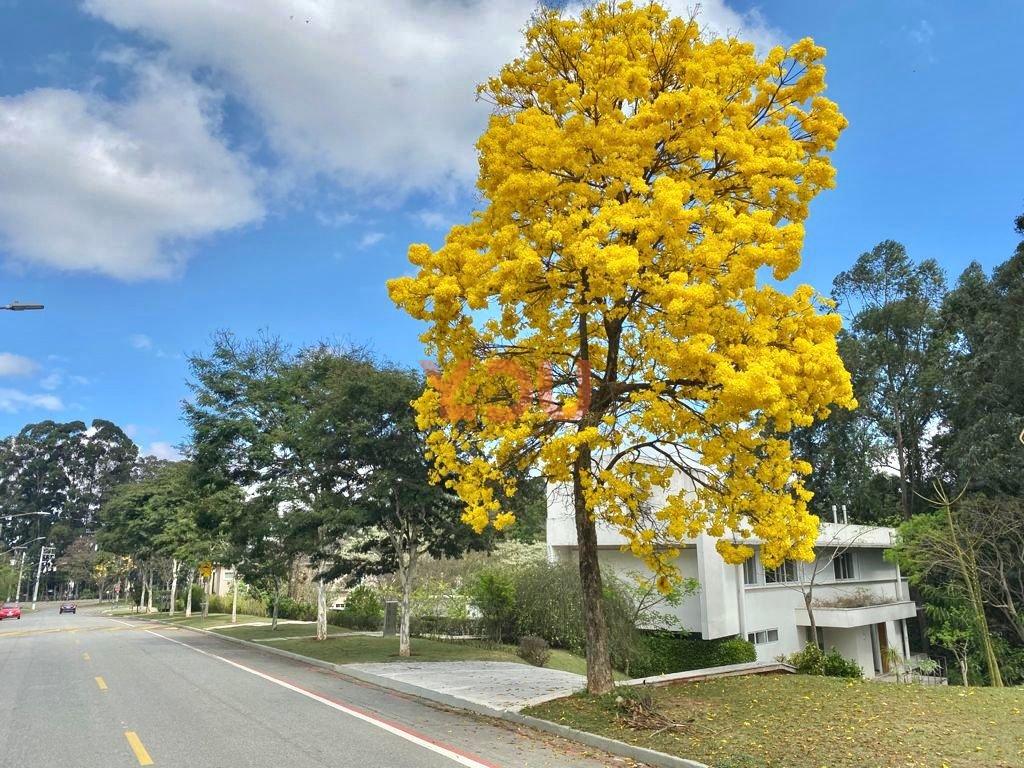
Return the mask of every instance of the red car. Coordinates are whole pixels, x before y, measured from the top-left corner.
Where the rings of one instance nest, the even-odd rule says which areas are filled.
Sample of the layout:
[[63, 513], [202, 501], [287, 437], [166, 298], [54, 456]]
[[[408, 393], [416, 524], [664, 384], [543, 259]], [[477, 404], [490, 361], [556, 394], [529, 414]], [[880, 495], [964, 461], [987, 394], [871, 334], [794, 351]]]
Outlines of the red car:
[[21, 616], [21, 609], [17, 603], [10, 602], [4, 603], [0, 607], [0, 620], [7, 618], [15, 618], [20, 620]]
[[63, 603], [60, 607], [59, 612], [60, 614], [69, 613], [76, 614], [76, 609], [77, 607], [75, 603], [69, 603]]

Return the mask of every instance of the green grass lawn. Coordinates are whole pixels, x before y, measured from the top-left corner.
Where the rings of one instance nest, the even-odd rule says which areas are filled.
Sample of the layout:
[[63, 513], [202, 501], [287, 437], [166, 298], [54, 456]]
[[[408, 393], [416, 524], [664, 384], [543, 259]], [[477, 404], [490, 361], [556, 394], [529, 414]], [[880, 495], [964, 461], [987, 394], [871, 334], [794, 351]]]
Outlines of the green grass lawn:
[[[218, 633], [248, 640], [262, 641], [280, 638], [294, 638], [272, 642], [265, 645], [338, 664], [401, 661], [398, 651], [398, 638], [360, 635], [344, 637], [330, 637], [323, 641], [317, 641], [313, 636], [315, 632], [313, 625], [293, 625], [281, 624], [276, 631], [264, 626], [243, 626], [214, 630]], [[498, 661], [526, 663], [516, 655], [514, 646], [466, 641], [452, 642], [418, 638], [412, 638], [412, 661]], [[562, 650], [554, 650], [546, 667], [585, 675], [586, 660]], [[328, 630], [330, 634], [351, 631], [330, 624]]]
[[[398, 654], [399, 644], [396, 637], [350, 636], [317, 641], [313, 638], [303, 638], [272, 643], [273, 647], [338, 664], [404, 661]], [[448, 642], [413, 637], [411, 644], [413, 661], [493, 661], [525, 663], [515, 655], [515, 648], [508, 646], [469, 642]], [[554, 651], [547, 667], [581, 674], [585, 673], [585, 660], [563, 651]], [[236, 634], [229, 630], [223, 634]]]
[[686, 723], [682, 731], [635, 730], [619, 720], [614, 697], [575, 696], [546, 703], [525, 712], [545, 719], [724, 768], [1004, 768], [1024, 766], [1024, 689], [992, 689], [896, 684], [794, 675], [766, 675], [728, 678], [651, 689], [656, 709], [676, 723]]
[[[292, 624], [280, 622], [276, 630], [266, 625], [269, 618], [239, 615], [237, 626], [226, 627], [230, 620], [229, 614], [210, 614], [205, 620], [195, 615], [186, 620], [181, 613], [169, 618], [166, 613], [153, 613], [148, 618], [199, 628], [217, 627], [216, 633], [252, 641], [274, 640], [264, 645], [339, 664], [400, 661], [397, 638], [361, 635], [342, 637], [330, 637], [322, 642], [315, 639], [315, 623]], [[412, 638], [412, 661], [496, 661], [526, 663], [518, 657], [514, 646], [468, 641], [441, 641], [422, 638]], [[586, 675], [586, 659], [562, 650], [553, 650], [547, 668]], [[328, 625], [328, 635], [353, 631], [334, 625]], [[623, 675], [616, 673], [616, 679], [624, 679]]]

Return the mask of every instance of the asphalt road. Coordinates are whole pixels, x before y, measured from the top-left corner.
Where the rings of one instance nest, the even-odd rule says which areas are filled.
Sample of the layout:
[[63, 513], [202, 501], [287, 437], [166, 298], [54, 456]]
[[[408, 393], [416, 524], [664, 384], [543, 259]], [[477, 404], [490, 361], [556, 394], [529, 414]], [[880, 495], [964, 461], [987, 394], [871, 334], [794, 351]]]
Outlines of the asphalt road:
[[458, 764], [470, 768], [593, 768], [624, 764], [623, 760], [593, 753], [570, 743], [441, 708], [307, 665], [235, 645], [218, 638], [148, 622], [109, 618], [98, 608], [86, 608], [76, 615], [59, 615], [55, 604], [41, 604], [38, 613], [25, 612], [24, 619], [0, 621], [0, 766], [22, 768], [112, 768], [144, 765], [225, 768], [249, 766], [376, 768], [450, 768]]

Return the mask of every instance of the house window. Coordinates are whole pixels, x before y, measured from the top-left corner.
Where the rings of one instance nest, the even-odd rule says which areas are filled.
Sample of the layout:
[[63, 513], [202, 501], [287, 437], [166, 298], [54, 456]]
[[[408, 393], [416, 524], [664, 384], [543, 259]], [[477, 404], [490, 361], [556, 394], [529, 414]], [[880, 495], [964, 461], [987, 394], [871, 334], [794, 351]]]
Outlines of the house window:
[[845, 552], [836, 556], [833, 561], [834, 574], [835, 580], [849, 580], [854, 578], [854, 565], [852, 552]]
[[788, 560], [782, 563], [778, 568], [772, 569], [765, 569], [765, 583], [789, 583], [798, 581], [797, 576], [796, 562]]
[[778, 629], [770, 629], [754, 632], [747, 633], [747, 640], [753, 644], [758, 645], [777, 642], [779, 639], [779, 634]]
[[759, 583], [758, 574], [758, 566], [756, 554], [745, 560], [743, 564], [743, 575], [744, 583], [748, 585], [755, 585]]

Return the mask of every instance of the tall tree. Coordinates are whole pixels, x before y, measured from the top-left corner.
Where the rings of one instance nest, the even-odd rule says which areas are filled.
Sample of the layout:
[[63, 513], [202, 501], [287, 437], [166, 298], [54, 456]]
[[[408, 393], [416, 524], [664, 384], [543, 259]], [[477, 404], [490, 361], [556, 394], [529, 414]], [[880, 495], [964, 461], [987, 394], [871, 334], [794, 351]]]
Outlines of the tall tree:
[[138, 457], [138, 447], [118, 426], [109, 421], [97, 419], [87, 426], [83, 421], [63, 423], [48, 421], [27, 425], [17, 435], [0, 442], [0, 504], [7, 513], [38, 512], [42, 515], [16, 518], [6, 537], [12, 541], [46, 534], [50, 526], [59, 524], [66, 530], [61, 535], [63, 543], [68, 544], [93, 522], [96, 514], [113, 489], [130, 477]]
[[914, 264], [901, 244], [887, 239], [859, 257], [852, 269], [841, 273], [834, 279], [833, 293], [850, 315], [847, 345], [859, 364], [857, 374], [864, 386], [856, 393], [864, 416], [884, 443], [888, 468], [898, 474], [900, 486], [900, 507], [904, 518], [910, 518], [918, 505], [916, 494], [926, 492], [925, 482], [930, 469], [930, 436], [936, 428], [939, 406], [938, 385], [945, 344], [939, 332], [938, 311], [945, 289], [943, 273], [936, 262], [930, 259]]
[[[942, 466], [961, 482], [989, 493], [1024, 496], [1024, 446], [1020, 440], [1024, 430], [1024, 265], [1024, 244], [1022, 240], [1012, 258], [995, 268], [990, 279], [978, 263], [972, 263], [961, 275], [954, 290], [949, 293], [942, 308], [943, 325], [953, 337], [946, 373], [942, 411], [945, 429], [938, 439]], [[1016, 220], [1017, 233], [1024, 235], [1024, 215]]]
[[[814, 494], [809, 504], [810, 510], [824, 521], [840, 517], [845, 506], [850, 522], [866, 524], [891, 524], [901, 518], [899, 481], [887, 469], [887, 442], [878, 432], [869, 413], [863, 408], [852, 410], [836, 409], [825, 419], [808, 426], [794, 429], [791, 438], [794, 453], [809, 463], [813, 469], [806, 481], [806, 488]], [[871, 398], [877, 380], [861, 358], [862, 346], [843, 332], [838, 337], [839, 352], [851, 377], [855, 398], [861, 403]]]
[[[346, 539], [361, 533], [363, 548], [376, 547], [381, 557], [370, 562], [375, 570], [397, 570], [402, 587], [402, 611], [400, 633], [400, 656], [410, 656], [411, 597], [418, 563], [423, 556], [452, 557], [469, 549], [487, 546], [488, 538], [475, 535], [461, 520], [462, 503], [443, 487], [432, 483], [424, 436], [417, 426], [412, 401], [422, 393], [425, 382], [415, 373], [366, 361], [354, 361], [348, 365], [334, 367], [331, 375], [322, 380], [321, 396], [309, 422], [318, 434], [321, 454], [335, 457], [335, 465], [340, 472], [333, 486], [337, 492], [324, 507], [333, 539]], [[352, 566], [351, 560], [334, 559], [326, 552], [324, 558], [332, 561], [337, 572]]]
[[[828, 156], [846, 122], [824, 91], [823, 49], [807, 39], [758, 59], [750, 43], [702, 37], [697, 21], [674, 18], [657, 3], [634, 5], [602, 2], [571, 18], [550, 7], [539, 11], [526, 31], [524, 53], [478, 90], [495, 110], [479, 143], [479, 188], [485, 206], [468, 225], [453, 227], [440, 249], [414, 244], [408, 254], [418, 273], [389, 282], [391, 299], [428, 327], [422, 337], [440, 370], [416, 405], [437, 470], [466, 503], [465, 520], [478, 530], [507, 527], [514, 517], [499, 503], [525, 469], [535, 465], [547, 479], [571, 485], [587, 631], [588, 690], [604, 694], [613, 684], [597, 548], [597, 523], [620, 530], [666, 591], [672, 587], [674, 543], [705, 530], [718, 537], [731, 528], [741, 541], [720, 539], [719, 550], [732, 563], [752, 554], [741, 538], [757, 534], [769, 566], [790, 558], [810, 559], [817, 528], [800, 479], [810, 468], [792, 455], [786, 432], [826, 415], [832, 404], [853, 405], [850, 383], [835, 348], [839, 317], [821, 309], [811, 288], [803, 285], [790, 294], [757, 282], [759, 269], [783, 280], [798, 267], [809, 202], [835, 178]], [[659, 521], [652, 520], [646, 502], [655, 488], [667, 488], [677, 472], [687, 479], [671, 488]]]

